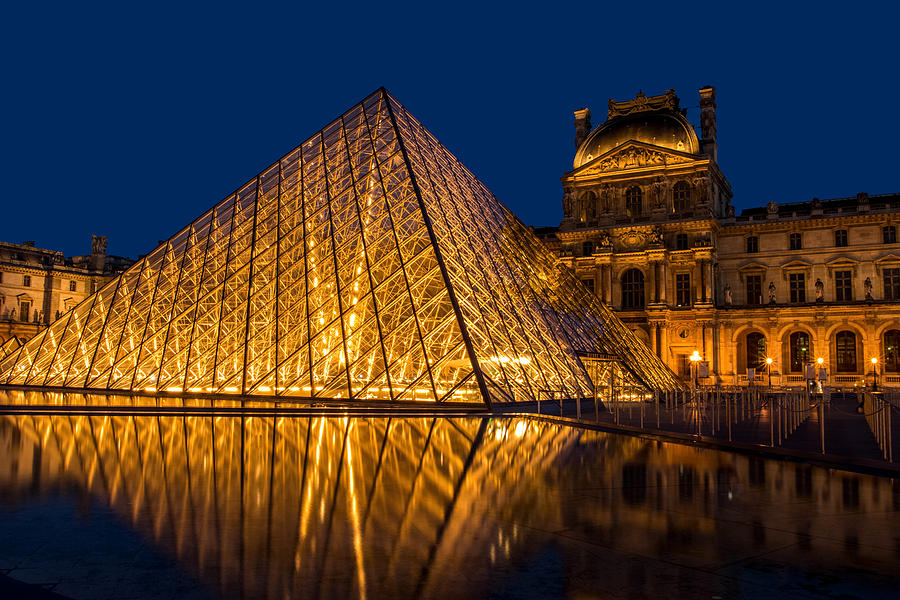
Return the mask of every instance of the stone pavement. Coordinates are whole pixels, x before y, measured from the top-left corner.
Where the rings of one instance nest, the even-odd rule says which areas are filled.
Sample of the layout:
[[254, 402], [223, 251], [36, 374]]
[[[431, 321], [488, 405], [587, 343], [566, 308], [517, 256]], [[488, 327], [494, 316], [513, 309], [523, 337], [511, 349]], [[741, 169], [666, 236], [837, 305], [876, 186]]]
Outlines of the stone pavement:
[[[613, 407], [599, 406], [599, 420], [592, 402], [582, 401], [581, 421], [635, 427], [649, 432], [656, 431], [693, 435], [699, 434], [704, 438], [748, 444], [769, 446], [772, 437], [769, 420], [769, 411], [764, 409], [748, 410], [731, 425], [730, 437], [723, 409], [711, 410], [705, 407], [699, 426], [693, 408], [682, 406], [671, 409], [661, 407], [657, 416], [657, 406], [653, 402], [621, 404], [616, 417]], [[856, 393], [833, 393], [823, 407], [824, 419], [825, 454], [836, 460], [844, 458], [883, 462], [884, 457], [862, 413], [857, 410], [858, 403]], [[776, 439], [775, 446], [785, 449], [821, 454], [821, 426], [819, 414], [814, 404], [809, 411], [799, 413], [803, 419], [796, 429], [780, 441]], [[568, 399], [561, 408], [559, 402], [542, 402], [540, 413], [547, 415], [577, 418], [576, 402]], [[892, 410], [892, 432], [895, 462], [900, 459], [900, 410], [895, 406]], [[524, 412], [537, 412], [537, 405], [531, 405]]]

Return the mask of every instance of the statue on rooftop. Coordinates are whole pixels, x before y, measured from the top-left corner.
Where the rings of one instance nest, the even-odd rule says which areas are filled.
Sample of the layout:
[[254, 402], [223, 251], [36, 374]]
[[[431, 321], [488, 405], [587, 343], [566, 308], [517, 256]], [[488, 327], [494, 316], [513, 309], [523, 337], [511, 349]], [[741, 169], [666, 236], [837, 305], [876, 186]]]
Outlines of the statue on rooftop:
[[92, 254], [105, 254], [107, 246], [107, 236], [100, 236], [92, 234]]

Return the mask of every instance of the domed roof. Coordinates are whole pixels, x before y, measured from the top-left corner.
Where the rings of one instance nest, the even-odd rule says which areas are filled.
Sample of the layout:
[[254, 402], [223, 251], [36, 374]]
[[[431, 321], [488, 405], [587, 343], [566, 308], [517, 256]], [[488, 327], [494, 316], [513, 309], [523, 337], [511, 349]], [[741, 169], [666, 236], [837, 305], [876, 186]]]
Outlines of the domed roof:
[[617, 116], [607, 121], [594, 130], [585, 140], [576, 153], [574, 164], [576, 169], [609, 151], [631, 140], [693, 154], [699, 153], [699, 143], [694, 129], [681, 113], [667, 110], [638, 112], [623, 116]]

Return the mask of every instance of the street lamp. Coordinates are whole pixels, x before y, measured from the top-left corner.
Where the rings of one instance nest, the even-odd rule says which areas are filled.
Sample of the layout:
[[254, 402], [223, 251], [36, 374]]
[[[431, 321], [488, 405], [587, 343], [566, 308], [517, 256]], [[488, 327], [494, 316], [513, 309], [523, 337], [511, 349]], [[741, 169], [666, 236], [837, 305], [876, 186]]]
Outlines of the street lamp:
[[819, 367], [817, 375], [818, 383], [818, 387], [817, 392], [822, 392], [822, 384], [823, 380], [822, 373], [824, 361], [824, 357], [818, 357], [816, 361]]
[[872, 357], [871, 359], [873, 379], [873, 385], [872, 392], [877, 391], [877, 376], [876, 367], [878, 360], [876, 357]]
[[702, 358], [696, 349], [689, 358], [691, 362], [691, 375], [693, 383], [694, 389], [696, 392], [697, 384], [697, 378], [696, 374], [697, 370], [697, 366], [699, 362]]
[[769, 387], [771, 388], [771, 364], [773, 363], [773, 359], [771, 357], [767, 357], [765, 360], [766, 364], [767, 364], [768, 382]]

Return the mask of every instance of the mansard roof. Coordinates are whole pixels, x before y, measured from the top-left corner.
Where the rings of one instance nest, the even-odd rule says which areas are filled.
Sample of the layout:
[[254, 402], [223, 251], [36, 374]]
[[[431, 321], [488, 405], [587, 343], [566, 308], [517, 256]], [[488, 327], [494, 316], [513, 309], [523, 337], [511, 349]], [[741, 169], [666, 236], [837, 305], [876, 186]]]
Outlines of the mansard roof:
[[[848, 216], [865, 213], [900, 210], [900, 193], [870, 195], [861, 192], [858, 196], [823, 200], [815, 198], [810, 201], [787, 203], [778, 203], [772, 206], [777, 206], [778, 219], [800, 218], [820, 215], [825, 217]], [[748, 221], [766, 220], [769, 210], [769, 205], [744, 208], [738, 216], [734, 218], [737, 223]]]

